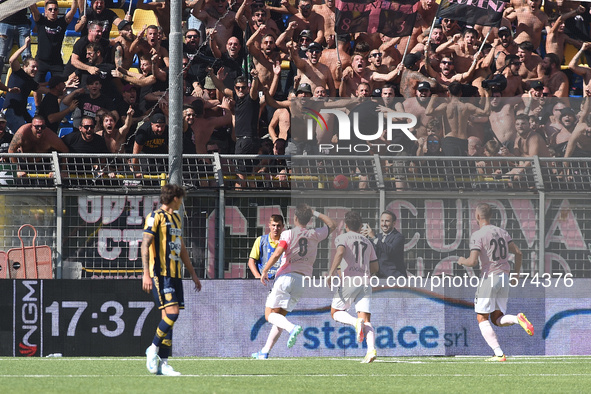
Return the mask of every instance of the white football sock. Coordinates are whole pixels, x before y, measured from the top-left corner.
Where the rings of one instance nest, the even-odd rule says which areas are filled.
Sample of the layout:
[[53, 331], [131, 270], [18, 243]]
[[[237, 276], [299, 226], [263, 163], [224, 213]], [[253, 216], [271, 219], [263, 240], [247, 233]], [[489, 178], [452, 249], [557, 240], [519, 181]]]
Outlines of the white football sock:
[[510, 326], [518, 323], [518, 319], [516, 315], [503, 315], [496, 320], [496, 324], [499, 326], [505, 327], [506, 326]]
[[375, 332], [371, 323], [367, 322], [364, 323], [364, 328], [367, 346], [368, 347], [368, 351], [375, 350]]
[[287, 331], [287, 332], [291, 332], [295, 326], [295, 325], [288, 321], [286, 317], [278, 313], [273, 312], [275, 313], [270, 313], [270, 314], [268, 318], [268, 322], [274, 325]]
[[273, 325], [269, 334], [265, 345], [261, 350], [262, 353], [269, 353], [281, 335], [283, 331], [283, 330], [275, 325]]
[[501, 356], [504, 354], [501, 349], [496, 335], [489, 321], [487, 320], [479, 323], [479, 327], [482, 335], [487, 343], [493, 350], [496, 356]]
[[357, 319], [345, 311], [336, 311], [333, 315], [333, 319], [338, 322], [340, 322], [344, 324], [355, 326]]

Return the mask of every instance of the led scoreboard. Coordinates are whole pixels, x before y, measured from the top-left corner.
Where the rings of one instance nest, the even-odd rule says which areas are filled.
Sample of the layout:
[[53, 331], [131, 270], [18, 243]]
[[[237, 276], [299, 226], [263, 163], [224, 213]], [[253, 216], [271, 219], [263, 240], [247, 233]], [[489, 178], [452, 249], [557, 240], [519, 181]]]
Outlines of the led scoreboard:
[[155, 328], [160, 320], [160, 312], [156, 309], [151, 294], [142, 292], [140, 280], [1, 280], [0, 292], [0, 352], [1, 356], [38, 356], [42, 357], [59, 352], [65, 356], [141, 356], [153, 338]]

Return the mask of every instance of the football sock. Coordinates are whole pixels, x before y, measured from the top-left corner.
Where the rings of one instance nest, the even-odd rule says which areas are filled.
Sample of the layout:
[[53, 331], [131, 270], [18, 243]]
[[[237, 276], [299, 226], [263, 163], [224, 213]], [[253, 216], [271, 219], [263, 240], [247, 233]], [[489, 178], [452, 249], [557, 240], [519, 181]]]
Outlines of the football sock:
[[479, 327], [482, 335], [487, 343], [495, 353], [496, 356], [502, 356], [503, 354], [501, 349], [496, 335], [489, 320], [479, 323]]
[[367, 346], [369, 351], [374, 350], [375, 350], [375, 332], [373, 327], [370, 322], [365, 322], [364, 324], [364, 328]]
[[357, 319], [345, 311], [336, 311], [333, 315], [333, 319], [338, 322], [340, 322], [344, 324], [355, 326]]
[[295, 325], [288, 321], [286, 317], [278, 313], [270, 313], [268, 318], [268, 322], [278, 327], [279, 328], [286, 330], [287, 332], [291, 332], [295, 326]]
[[164, 339], [167, 335], [169, 331], [171, 331], [173, 326], [175, 322], [178, 318], [178, 314], [166, 314], [162, 319], [159, 324], [154, 338], [152, 343], [156, 346], [159, 347]]
[[505, 327], [506, 326], [510, 326], [518, 323], [518, 319], [516, 315], [503, 315], [496, 320], [496, 324], [499, 326]]
[[163, 340], [159, 348], [158, 355], [162, 360], [167, 360], [170, 354], [171, 349], [172, 345], [172, 329], [171, 329]]
[[265, 345], [261, 350], [262, 353], [269, 353], [270, 351], [276, 343], [280, 336], [283, 331], [282, 329], [274, 325], [273, 325], [269, 334]]

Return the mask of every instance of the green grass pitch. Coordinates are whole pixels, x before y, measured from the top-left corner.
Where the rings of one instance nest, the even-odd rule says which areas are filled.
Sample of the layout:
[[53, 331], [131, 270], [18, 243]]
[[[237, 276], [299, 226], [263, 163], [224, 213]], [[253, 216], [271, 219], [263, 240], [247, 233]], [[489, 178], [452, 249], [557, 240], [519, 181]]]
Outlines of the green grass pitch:
[[591, 388], [591, 357], [566, 357], [511, 357], [504, 363], [485, 362], [485, 357], [390, 357], [378, 358], [373, 364], [359, 364], [360, 359], [344, 358], [280, 358], [264, 360], [252, 360], [244, 358], [170, 358], [170, 364], [184, 376], [176, 377], [154, 376], [146, 371], [144, 358], [0, 358], [0, 386], [5, 393], [176, 393], [273, 392], [282, 393], [297, 392], [350, 393], [393, 392], [474, 393], [487, 392], [496, 393], [515, 392], [534, 393], [557, 392], [589, 392]]

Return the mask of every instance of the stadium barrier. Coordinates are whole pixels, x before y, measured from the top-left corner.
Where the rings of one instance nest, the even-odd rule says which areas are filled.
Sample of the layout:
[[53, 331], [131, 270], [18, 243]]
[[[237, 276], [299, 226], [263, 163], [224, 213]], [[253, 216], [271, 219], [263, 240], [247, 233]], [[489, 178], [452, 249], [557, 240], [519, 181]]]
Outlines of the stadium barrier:
[[[64, 357], [85, 356], [141, 356], [152, 339], [159, 320], [159, 313], [149, 295], [141, 291], [141, 281], [108, 280], [94, 281], [64, 280], [5, 280], [0, 288], [0, 306], [4, 312], [0, 324], [0, 356], [45, 356], [61, 352]], [[474, 285], [462, 277], [444, 286], [434, 280], [442, 276], [426, 280], [423, 284], [407, 282], [407, 286], [392, 287], [382, 282], [375, 284], [371, 306], [378, 356], [442, 356], [465, 355], [490, 356], [490, 349], [481, 336], [473, 309]], [[270, 328], [264, 317], [264, 302], [269, 289], [256, 280], [230, 280], [204, 281], [202, 291], [195, 293], [193, 281], [185, 280], [184, 287], [186, 306], [174, 327], [173, 356], [224, 357], [248, 357], [263, 346]], [[540, 277], [523, 280], [509, 292], [508, 314], [525, 313], [536, 329], [530, 338], [519, 325], [497, 329], [500, 343], [507, 355], [591, 355], [591, 345], [587, 339], [591, 325], [589, 290], [591, 279], [568, 279], [564, 276]], [[363, 357], [366, 352], [365, 343], [356, 344], [354, 328], [333, 321], [330, 316], [331, 292], [327, 289], [311, 289], [289, 316], [292, 321], [303, 326], [304, 331], [293, 348], [287, 349], [284, 344], [288, 337], [284, 333], [272, 352], [271, 357]]]
[[[365, 221], [377, 231], [380, 212], [388, 208], [398, 215], [397, 229], [406, 237], [405, 256], [409, 272], [420, 276], [444, 272], [449, 275], [462, 275], [465, 271], [454, 264], [458, 257], [469, 255], [469, 236], [476, 228], [472, 211], [479, 200], [489, 202], [495, 207], [494, 222], [506, 228], [524, 254], [523, 271], [531, 273], [571, 273], [578, 278], [591, 278], [590, 248], [587, 241], [591, 238], [591, 205], [588, 200], [590, 159], [521, 159], [524, 171], [518, 178], [477, 172], [483, 169], [507, 169], [500, 158], [371, 156], [304, 156], [292, 158], [292, 173], [281, 174], [286, 167], [277, 163], [286, 157], [221, 155], [182, 156], [182, 179], [188, 191], [184, 209], [185, 238], [194, 266], [201, 278], [245, 278], [249, 276], [247, 262], [254, 239], [265, 232], [269, 216], [277, 212], [285, 216], [289, 227], [294, 207], [301, 199], [337, 220], [338, 228], [320, 247], [315, 275], [325, 273], [334, 253], [333, 238], [342, 231], [344, 214], [351, 209], [359, 211]], [[138, 163], [131, 166], [132, 155], [53, 154], [0, 154], [0, 251], [21, 246], [16, 232], [22, 224], [29, 223], [38, 230], [37, 244], [50, 246], [53, 252], [54, 278], [135, 278], [141, 275], [140, 249], [144, 217], [158, 205], [159, 190], [168, 177], [168, 155], [137, 155]], [[254, 160], [263, 161], [259, 174], [249, 176], [242, 189], [236, 190], [235, 168]], [[347, 178], [347, 182], [334, 182], [339, 176]]]

